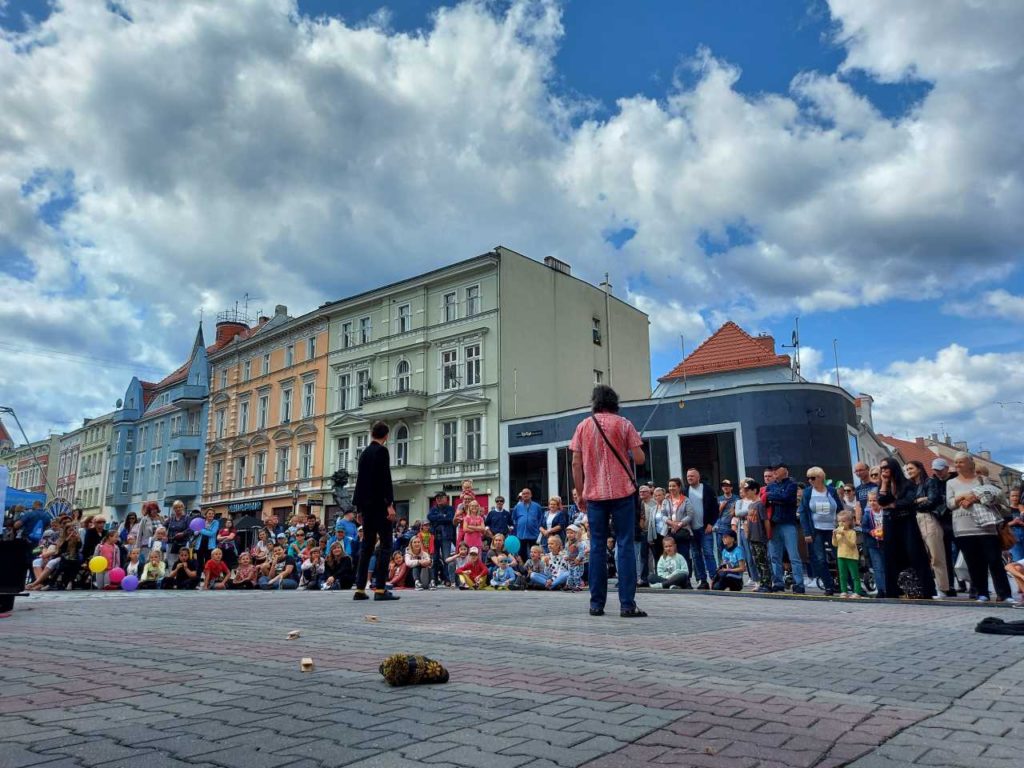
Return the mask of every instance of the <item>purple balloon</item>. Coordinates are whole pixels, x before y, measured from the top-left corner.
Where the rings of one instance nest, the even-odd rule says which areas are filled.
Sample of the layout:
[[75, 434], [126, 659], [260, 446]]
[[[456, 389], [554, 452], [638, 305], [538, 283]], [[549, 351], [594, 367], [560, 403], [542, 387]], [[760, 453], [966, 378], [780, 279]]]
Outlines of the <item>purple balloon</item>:
[[189, 528], [194, 532], [197, 533], [201, 531], [205, 528], [205, 523], [203, 519], [199, 518], [193, 518], [189, 524]]
[[139, 584], [139, 581], [137, 577], [133, 575], [128, 575], [123, 578], [121, 582], [121, 587], [124, 591], [128, 591], [130, 592], [136, 590]]

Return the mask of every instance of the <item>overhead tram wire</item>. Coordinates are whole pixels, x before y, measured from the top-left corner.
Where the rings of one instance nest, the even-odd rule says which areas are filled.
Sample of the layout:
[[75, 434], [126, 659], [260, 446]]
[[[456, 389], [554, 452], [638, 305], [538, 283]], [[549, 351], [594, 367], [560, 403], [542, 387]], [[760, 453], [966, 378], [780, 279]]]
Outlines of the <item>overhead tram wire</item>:
[[24, 347], [0, 340], [0, 349], [6, 349], [21, 354], [38, 356], [58, 360], [98, 364], [108, 368], [115, 368], [132, 371], [151, 372], [161, 376], [166, 375], [168, 369], [144, 364], [136, 364], [88, 355], [67, 352], [51, 348]]

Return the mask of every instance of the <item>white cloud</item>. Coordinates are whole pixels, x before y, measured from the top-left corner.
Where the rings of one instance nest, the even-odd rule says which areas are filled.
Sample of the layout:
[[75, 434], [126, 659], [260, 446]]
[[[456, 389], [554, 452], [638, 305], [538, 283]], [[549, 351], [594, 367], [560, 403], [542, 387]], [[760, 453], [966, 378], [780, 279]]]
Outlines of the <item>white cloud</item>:
[[[24, 252], [34, 275], [0, 264], [3, 294], [41, 299], [0, 305], [0, 320], [11, 339], [173, 369], [191, 343], [197, 310], [221, 310], [248, 292], [266, 307], [285, 302], [293, 311], [505, 244], [534, 256], [557, 255], [592, 280], [608, 270], [615, 285], [644, 285], [633, 298], [651, 311], [655, 345], [672, 345], [680, 332], [695, 339], [708, 331], [705, 321], [733, 316], [751, 325], [781, 312], [839, 309], [894, 297], [960, 296], [967, 285], [1006, 274], [1023, 250], [1018, 213], [1024, 209], [1024, 124], [1021, 3], [899, 3], [834, 0], [830, 5], [848, 56], [840, 73], [801, 73], [786, 94], [743, 95], [735, 88], [739, 71], [707, 50], [695, 53], [693, 82], [673, 84], [662, 100], [623, 97], [608, 118], [573, 122], [589, 105], [557, 94], [554, 56], [564, 31], [555, 2], [517, 0], [500, 13], [489, 3], [471, 2], [438, 11], [430, 28], [417, 34], [394, 33], [385, 14], [358, 25], [301, 18], [290, 0], [125, 2], [129, 22], [96, 0], [58, 6], [41, 27], [0, 38], [0, 257]], [[90, 410], [101, 412], [130, 376], [98, 366], [81, 377], [97, 390], [73, 401], [44, 365], [0, 349], [0, 371], [18, 370], [34, 387], [14, 398], [37, 432]], [[843, 78], [853, 68], [887, 81], [922, 76], [934, 85], [921, 104], [897, 119], [884, 117]], [[71, 204], [60, 220], [40, 221], [37, 208], [56, 194]], [[637, 232], [619, 251], [606, 243], [603, 234], [627, 225]], [[720, 252], [706, 257], [704, 241], [716, 242]]]
[[652, 347], [659, 350], [680, 349], [680, 335], [684, 337], [690, 349], [708, 336], [709, 331], [704, 319], [698, 311], [684, 306], [676, 299], [657, 299], [641, 293], [627, 292], [626, 300], [644, 312], [648, 314], [650, 322], [650, 338]]
[[956, 301], [950, 305], [949, 311], [954, 314], [965, 317], [972, 317], [985, 316], [1017, 321], [1024, 321], [1024, 296], [1013, 295], [1004, 290], [1000, 289], [981, 293], [975, 300]]

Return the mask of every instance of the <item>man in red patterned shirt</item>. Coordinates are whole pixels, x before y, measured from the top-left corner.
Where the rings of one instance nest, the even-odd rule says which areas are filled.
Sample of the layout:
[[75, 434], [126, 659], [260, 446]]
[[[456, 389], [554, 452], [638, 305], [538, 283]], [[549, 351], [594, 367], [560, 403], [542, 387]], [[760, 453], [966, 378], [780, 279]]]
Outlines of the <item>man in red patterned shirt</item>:
[[[592, 542], [605, 542], [610, 534], [615, 536], [620, 613], [622, 617], [646, 617], [646, 613], [638, 609], [635, 602], [636, 580], [636, 561], [633, 542], [638, 511], [636, 499], [637, 486], [634, 474], [629, 465], [630, 456], [635, 464], [642, 465], [646, 460], [640, 436], [632, 423], [618, 415], [619, 401], [617, 393], [608, 386], [600, 385], [594, 388], [592, 396], [592, 415], [579, 424], [569, 446], [573, 454], [572, 466], [574, 485], [579, 492], [579, 509], [587, 514]], [[603, 616], [607, 595], [607, 549], [603, 546], [591, 546], [589, 559], [590, 616]]]

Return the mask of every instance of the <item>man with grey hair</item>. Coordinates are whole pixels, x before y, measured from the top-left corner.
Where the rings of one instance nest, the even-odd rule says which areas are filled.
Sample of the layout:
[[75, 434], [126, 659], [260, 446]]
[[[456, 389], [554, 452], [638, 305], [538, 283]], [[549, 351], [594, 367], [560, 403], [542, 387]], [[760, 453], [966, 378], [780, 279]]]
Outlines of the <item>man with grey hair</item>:
[[[947, 597], [956, 597], [954, 566], [955, 559], [953, 555], [953, 531], [951, 514], [946, 499], [947, 483], [951, 475], [949, 464], [946, 459], [940, 457], [934, 459], [931, 463], [932, 474], [928, 479], [926, 486], [928, 499], [929, 514], [933, 516], [941, 529], [942, 539], [941, 544], [944, 557], [945, 578], [941, 579], [933, 564], [937, 586]], [[922, 535], [930, 554], [932, 545], [922, 528]]]
[[648, 522], [654, 514], [656, 505], [653, 500], [651, 487], [647, 485], [641, 485], [638, 490], [640, 498], [640, 513], [634, 532], [634, 546], [636, 554], [638, 586], [649, 586], [649, 549], [647, 539], [647, 530]]

